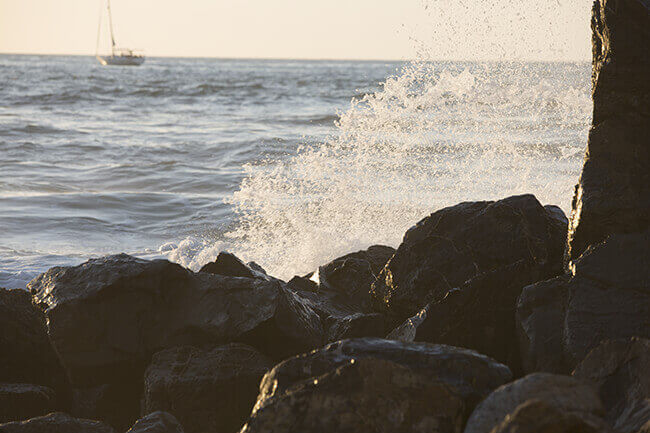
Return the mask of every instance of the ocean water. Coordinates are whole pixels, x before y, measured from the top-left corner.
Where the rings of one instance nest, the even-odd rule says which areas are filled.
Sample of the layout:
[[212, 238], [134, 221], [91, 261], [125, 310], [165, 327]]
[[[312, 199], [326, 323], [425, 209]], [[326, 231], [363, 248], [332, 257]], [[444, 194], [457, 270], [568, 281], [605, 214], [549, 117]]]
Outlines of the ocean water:
[[77, 264], [91, 257], [123, 252], [143, 257], [165, 257], [194, 269], [214, 258], [220, 250], [228, 250], [264, 266], [269, 272], [282, 278], [309, 271], [339, 255], [378, 243], [397, 245], [406, 229], [436, 209], [465, 200], [496, 199], [519, 193], [534, 193], [543, 204], [557, 204], [567, 212], [583, 158], [591, 112], [588, 63], [522, 63], [246, 60], [149, 58], [141, 68], [101, 67], [90, 57], [0, 55], [0, 287], [23, 287], [32, 278], [52, 266]]

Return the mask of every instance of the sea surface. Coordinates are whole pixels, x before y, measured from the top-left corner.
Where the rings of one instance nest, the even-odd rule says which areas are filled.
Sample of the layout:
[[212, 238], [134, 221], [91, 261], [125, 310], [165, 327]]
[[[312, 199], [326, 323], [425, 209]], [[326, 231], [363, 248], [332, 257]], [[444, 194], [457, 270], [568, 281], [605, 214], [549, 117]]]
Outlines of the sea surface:
[[0, 55], [0, 287], [19, 288], [51, 266], [78, 264], [92, 257], [123, 252], [146, 258], [165, 257], [196, 270], [223, 249], [257, 262], [281, 278], [310, 271], [339, 255], [378, 243], [397, 245], [406, 229], [436, 209], [465, 200], [490, 200], [521, 193], [534, 193], [543, 204], [556, 204], [568, 212], [574, 184], [578, 179], [591, 117], [589, 64], [583, 63], [320, 61], [149, 58], [142, 67], [101, 67], [93, 57]]

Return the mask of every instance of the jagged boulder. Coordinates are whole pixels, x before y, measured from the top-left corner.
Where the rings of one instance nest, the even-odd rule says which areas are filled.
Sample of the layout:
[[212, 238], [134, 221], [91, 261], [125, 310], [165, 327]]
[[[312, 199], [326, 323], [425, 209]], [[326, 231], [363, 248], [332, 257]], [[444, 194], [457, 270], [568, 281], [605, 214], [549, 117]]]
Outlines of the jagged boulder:
[[581, 257], [570, 264], [570, 274], [525, 287], [518, 301], [516, 317], [523, 362], [525, 371], [545, 371], [569, 374], [588, 352], [605, 339], [625, 338], [635, 336], [650, 338], [650, 230], [643, 233], [613, 235], [600, 244], [590, 247]]
[[614, 433], [603, 420], [593, 417], [583, 417], [578, 414], [565, 411], [542, 400], [530, 400], [517, 407], [514, 411], [507, 415], [501, 423], [491, 430], [491, 433]]
[[430, 303], [416, 315], [408, 319], [389, 334], [388, 338], [406, 341], [422, 341], [468, 348], [492, 357], [510, 367], [515, 376], [520, 376], [522, 369], [515, 325], [515, 310], [517, 299], [523, 287], [535, 280], [537, 266], [533, 263], [522, 261], [504, 267], [475, 277], [456, 289], [450, 291], [440, 300]]
[[[122, 254], [91, 260], [79, 266], [53, 268], [28, 284], [35, 302], [41, 305], [49, 322], [49, 334], [77, 388], [90, 389], [102, 387], [100, 403], [110, 412], [117, 407], [124, 417], [114, 426], [122, 430], [131, 425], [138, 411], [144, 371], [154, 352], [180, 345], [212, 345], [238, 341], [249, 343], [275, 359], [279, 359], [317, 347], [325, 340], [320, 319], [309, 307], [277, 281], [217, 275], [208, 273], [195, 273], [165, 260], [147, 261]], [[107, 395], [116, 396], [115, 404], [111, 403]]]
[[516, 410], [518, 406], [530, 400], [538, 400], [556, 409], [570, 414], [574, 414], [581, 419], [590, 419], [599, 420], [603, 412], [603, 406], [593, 386], [583, 383], [572, 377], [545, 373], [535, 373], [498, 388], [477, 406], [469, 418], [464, 433], [487, 433], [504, 421], [509, 414]]
[[111, 427], [99, 421], [75, 418], [63, 413], [57, 412], [23, 421], [19, 421], [2, 424], [0, 424], [0, 433], [116, 433]]
[[556, 208], [545, 208], [531, 195], [521, 195], [493, 202], [466, 202], [437, 211], [419, 222], [406, 232], [402, 243], [372, 286], [372, 292], [377, 308], [387, 310], [396, 324], [418, 313], [427, 303], [439, 300], [450, 290], [481, 274], [491, 272], [523, 260], [535, 264], [535, 277], [547, 278], [556, 275], [560, 272], [566, 236], [566, 224], [558, 217]]
[[587, 356], [575, 369], [573, 376], [581, 380], [596, 385], [598, 392], [607, 412], [606, 419], [618, 433], [634, 433], [641, 430], [644, 424], [650, 421], [650, 340], [635, 337], [626, 339], [608, 340], [604, 341], [590, 352]]
[[167, 412], [157, 411], [150, 414], [138, 420], [126, 433], [185, 433], [181, 425], [175, 417]]
[[143, 409], [145, 413], [162, 410], [169, 412], [176, 416], [188, 433], [212, 432], [217, 433], [230, 433], [236, 431], [243, 425], [255, 402], [260, 381], [264, 375], [272, 366], [271, 361], [251, 347], [241, 344], [229, 344], [205, 351], [189, 346], [171, 348], [155, 354], [145, 374], [145, 381]]
[[370, 290], [372, 284], [383, 267], [396, 250], [388, 246], [374, 245], [365, 250], [354, 252], [338, 258], [325, 265], [319, 267], [318, 272], [302, 277], [296, 276], [287, 283], [287, 288], [293, 292], [308, 304], [320, 316], [328, 343], [342, 339], [358, 337], [383, 337], [389, 332], [388, 323], [383, 314], [373, 311]]
[[53, 399], [48, 398], [48, 405], [53, 405], [52, 409], [68, 410], [71, 400], [71, 387], [66, 373], [56, 352], [49, 339], [47, 332], [47, 327], [44, 314], [32, 304], [31, 296], [26, 291], [17, 289], [12, 290], [0, 289], [0, 383], [15, 383], [39, 385], [52, 389], [56, 394]]
[[373, 338], [362, 338], [336, 342], [312, 352], [287, 359], [273, 368], [263, 379], [256, 405], [242, 432], [291, 432], [298, 431], [321, 432], [357, 432], [361, 431], [396, 432], [428, 431], [449, 432], [460, 432], [463, 424], [473, 407], [493, 389], [509, 381], [512, 375], [507, 367], [473, 351], [448, 346], [423, 343], [409, 343]]
[[603, 241], [609, 235], [617, 233], [642, 232], [650, 226], [650, 147], [648, 143], [650, 135], [650, 79], [650, 5], [647, 0], [598, 0], [594, 3], [592, 17], [592, 31], [593, 71], [592, 76], [593, 118], [583, 170], [573, 200], [567, 255], [567, 261], [577, 259], [589, 246]]
[[23, 420], [47, 414], [56, 410], [56, 401], [55, 392], [49, 388], [43, 386], [27, 384], [8, 384], [0, 383], [0, 423]]
[[253, 262], [246, 264], [232, 253], [226, 252], [220, 252], [215, 260], [215, 261], [208, 263], [201, 268], [199, 272], [203, 272], [226, 276], [253, 278], [269, 279], [269, 278], [263, 268]]

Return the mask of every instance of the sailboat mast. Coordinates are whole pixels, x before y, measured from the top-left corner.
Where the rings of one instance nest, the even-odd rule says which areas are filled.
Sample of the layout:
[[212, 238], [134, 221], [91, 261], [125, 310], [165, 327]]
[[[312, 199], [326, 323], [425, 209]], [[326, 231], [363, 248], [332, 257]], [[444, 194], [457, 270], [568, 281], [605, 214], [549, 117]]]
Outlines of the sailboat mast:
[[115, 42], [113, 28], [112, 17], [110, 4], [110, 0], [107, 0], [107, 6], [109, 22], [111, 41], [112, 53], [114, 54], [116, 44]]

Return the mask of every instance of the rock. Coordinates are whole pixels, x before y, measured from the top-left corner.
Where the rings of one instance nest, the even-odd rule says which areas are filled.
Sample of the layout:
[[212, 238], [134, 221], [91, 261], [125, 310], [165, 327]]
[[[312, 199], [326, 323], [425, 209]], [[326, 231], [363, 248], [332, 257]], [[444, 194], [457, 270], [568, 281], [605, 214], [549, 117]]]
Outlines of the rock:
[[25, 384], [6, 384], [0, 383], [0, 423], [23, 420], [47, 414], [56, 410], [56, 401], [55, 392], [49, 388], [37, 385]]
[[30, 295], [26, 291], [17, 289], [13, 290], [0, 289], [0, 383], [16, 383], [40, 385], [52, 389], [56, 394], [56, 401], [52, 408], [63, 410], [69, 408], [71, 401], [71, 389], [69, 380], [59, 358], [48, 337], [45, 315], [33, 305]]
[[570, 274], [524, 288], [518, 302], [516, 316], [525, 371], [539, 370], [562, 373], [570, 373], [589, 351], [605, 339], [625, 338], [635, 336], [650, 338], [650, 230], [643, 233], [613, 235], [600, 244], [591, 247], [578, 259], [570, 263]]
[[236, 431], [243, 425], [255, 402], [260, 381], [264, 375], [272, 366], [270, 360], [251, 347], [241, 344], [231, 344], [204, 351], [189, 346], [172, 348], [155, 354], [145, 374], [144, 409], [145, 413], [160, 410], [168, 411], [178, 418], [188, 433], [200, 432], [229, 433]]
[[558, 410], [572, 414], [584, 419], [598, 419], [603, 412], [602, 404], [595, 390], [591, 385], [583, 383], [572, 377], [545, 373], [535, 373], [498, 388], [479, 404], [469, 418], [464, 433], [488, 433], [520, 405], [530, 400], [538, 400]]
[[248, 422], [241, 432], [291, 432], [298, 431], [321, 432], [356, 432], [363, 431], [392, 432], [431, 431], [446, 432], [460, 432], [464, 421], [474, 406], [493, 389], [511, 379], [511, 373], [507, 367], [472, 351], [448, 346], [423, 343], [409, 343], [373, 338], [363, 338], [339, 341], [312, 352], [288, 359], [274, 367], [262, 380], [258, 400]]
[[609, 235], [619, 233], [639, 232], [648, 229], [650, 220], [650, 147], [647, 142], [650, 134], [650, 50], [650, 4], [645, 0], [599, 0], [594, 3], [592, 18], [592, 32], [593, 70], [592, 75], [593, 119], [582, 173], [573, 199], [567, 256], [568, 261], [577, 259], [590, 245], [600, 243]]
[[2, 424], [0, 424], [0, 433], [115, 433], [112, 428], [102, 422], [75, 418], [63, 413], [51, 413], [45, 416], [34, 418], [24, 421], [19, 421]]
[[613, 432], [601, 419], [593, 417], [584, 418], [576, 414], [564, 411], [546, 402], [539, 400], [530, 400], [521, 404], [511, 413], [507, 415], [501, 423], [491, 430], [491, 433], [602, 433]]
[[328, 330], [327, 338], [329, 343], [345, 339], [367, 337], [385, 337], [387, 333], [387, 328], [388, 324], [384, 315], [376, 313], [362, 314], [364, 313], [356, 313], [332, 321], [332, 323]]
[[260, 266], [253, 262], [252, 263], [253, 267], [245, 264], [233, 254], [226, 252], [220, 252], [214, 262], [210, 262], [202, 267], [199, 272], [203, 272], [226, 276], [253, 278], [260, 278], [265, 279], [266, 273]]
[[325, 265], [319, 267], [318, 278], [321, 289], [334, 291], [346, 297], [349, 301], [359, 305], [359, 309], [368, 310], [371, 302], [370, 291], [372, 283], [394, 253], [395, 249], [387, 246], [375, 245], [365, 250], [351, 253], [336, 259]]
[[167, 348], [182, 345], [207, 346], [237, 341], [248, 343], [274, 358], [279, 359], [320, 346], [324, 340], [320, 319], [310, 308], [278, 282], [263, 279], [234, 277], [192, 272], [165, 260], [147, 261], [123, 254], [91, 260], [79, 266], [53, 268], [28, 284], [34, 300], [41, 305], [49, 322], [49, 334], [73, 380], [75, 387], [87, 389], [108, 385], [108, 392], [119, 399], [114, 404], [101, 397], [106, 408], [130, 406], [115, 428], [125, 429], [136, 420], [125, 415], [138, 412], [144, 371], [154, 353]]
[[535, 274], [544, 278], [555, 276], [561, 271], [562, 259], [566, 236], [566, 227], [558, 218], [556, 209], [546, 210], [531, 194], [511, 197], [495, 202], [467, 202], [440, 210], [422, 220], [406, 232], [402, 243], [372, 286], [372, 294], [379, 309], [386, 309], [397, 324], [416, 314], [428, 303], [440, 300], [448, 291], [481, 274], [488, 273], [523, 260], [536, 265]]
[[112, 426], [119, 431], [123, 431], [130, 427], [134, 420], [140, 416], [140, 396], [142, 392], [142, 379], [131, 382], [119, 381], [112, 383], [91, 387], [75, 389], [73, 395], [73, 405], [70, 414], [75, 417], [80, 418], [100, 420]]
[[596, 385], [601, 399], [607, 411], [606, 419], [618, 433], [633, 433], [641, 430], [644, 424], [650, 421], [650, 340], [635, 337], [626, 339], [608, 340], [604, 341], [590, 352], [587, 356], [576, 368], [572, 375], [576, 378]]
[[138, 420], [126, 433], [184, 433], [182, 426], [174, 416], [166, 412], [156, 411]]
[[522, 371], [517, 335], [515, 331], [515, 307], [522, 288], [536, 279], [537, 266], [524, 260], [475, 277], [456, 289], [449, 291], [443, 299], [431, 303], [390, 333], [387, 337], [404, 341], [422, 341], [468, 348], [489, 356], [509, 366], [515, 376], [520, 376]]

